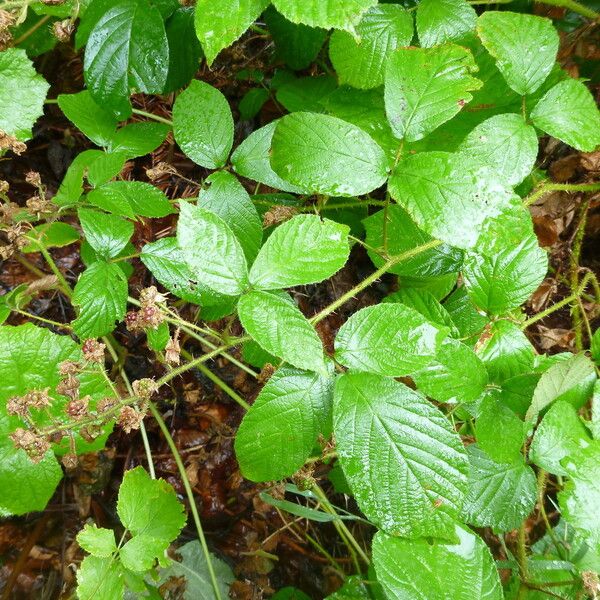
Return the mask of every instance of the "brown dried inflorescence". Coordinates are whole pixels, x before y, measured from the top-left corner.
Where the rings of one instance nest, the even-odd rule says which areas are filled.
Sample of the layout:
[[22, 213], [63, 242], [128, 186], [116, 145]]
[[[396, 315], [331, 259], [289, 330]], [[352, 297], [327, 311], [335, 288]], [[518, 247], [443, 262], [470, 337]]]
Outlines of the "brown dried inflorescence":
[[17, 396], [10, 399], [7, 404], [6, 409], [9, 414], [25, 417], [29, 415], [31, 409], [41, 409], [50, 406], [51, 402], [51, 398], [48, 393], [49, 389], [48, 387], [43, 390], [33, 390], [22, 396]]
[[22, 449], [26, 452], [32, 461], [36, 463], [40, 462], [44, 457], [46, 453], [50, 448], [50, 443], [45, 437], [28, 430], [22, 428], [18, 428], [9, 436], [17, 448]]
[[133, 430], [138, 430], [140, 427], [144, 417], [144, 413], [137, 409], [131, 406], [124, 406], [119, 413], [118, 423], [126, 433], [129, 433]]
[[131, 311], [126, 314], [125, 320], [126, 326], [129, 331], [156, 329], [164, 320], [164, 315], [159, 305], [166, 302], [166, 296], [158, 292], [157, 287], [151, 286], [142, 290], [140, 294], [140, 311]]
[[[19, 155], [26, 151], [27, 147], [26, 144], [20, 141], [14, 136], [9, 134], [2, 130], [0, 130], [0, 150], [10, 150], [16, 154]], [[0, 33], [0, 46], [2, 43], [2, 36]]]
[[94, 339], [88, 339], [84, 341], [82, 346], [82, 350], [84, 357], [86, 361], [100, 364], [104, 364], [104, 356], [106, 345], [101, 343]]

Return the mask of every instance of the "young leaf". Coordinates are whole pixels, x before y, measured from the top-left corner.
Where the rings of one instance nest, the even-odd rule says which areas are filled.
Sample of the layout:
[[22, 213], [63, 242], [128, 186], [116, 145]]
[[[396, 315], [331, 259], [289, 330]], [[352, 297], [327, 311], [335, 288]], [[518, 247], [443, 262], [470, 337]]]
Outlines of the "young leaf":
[[[229, 103], [220, 91], [203, 81], [194, 80], [177, 98], [173, 107], [173, 128], [175, 139], [185, 154], [199, 165], [209, 169], [216, 169], [226, 164], [233, 142], [234, 125]], [[197, 13], [201, 8], [197, 5]]]
[[[387, 250], [390, 255], [394, 256], [402, 254], [432, 241], [432, 237], [419, 228], [401, 206], [395, 205], [389, 205], [387, 211], [381, 210], [373, 214], [363, 221], [366, 232], [366, 243], [372, 248], [384, 248], [384, 231], [387, 236]], [[442, 244], [434, 248], [427, 250], [399, 263], [390, 269], [390, 272], [399, 275], [435, 276], [459, 271], [462, 265], [463, 255], [462, 251], [447, 244]], [[375, 266], [380, 268], [384, 263], [383, 257], [368, 249], [369, 256]], [[383, 227], [387, 218], [387, 227]]]
[[470, 346], [473, 345], [488, 322], [487, 317], [483, 316], [474, 306], [464, 286], [458, 288], [443, 302], [443, 306], [449, 314], [459, 333], [460, 339]]
[[[167, 569], [160, 569], [160, 583], [164, 585], [170, 578], [185, 578], [186, 585], [181, 600], [214, 600], [214, 596], [209, 569], [206, 558], [199, 541], [191, 541], [177, 549], [177, 554], [181, 557], [181, 561], [173, 561]], [[229, 586], [235, 579], [230, 566], [222, 560], [211, 554], [210, 558], [222, 598], [228, 598]]]
[[484, 365], [477, 355], [467, 346], [458, 341], [448, 337], [442, 343], [433, 362], [427, 366], [415, 372], [411, 375], [420, 391], [430, 397], [440, 402], [457, 403], [467, 403], [476, 401], [482, 394], [488, 382], [488, 375]]
[[478, 527], [491, 527], [497, 531], [509, 531], [518, 527], [534, 508], [537, 495], [535, 474], [532, 469], [521, 460], [510, 463], [497, 463], [474, 444], [467, 448], [470, 465], [468, 491], [463, 509], [464, 518], [469, 523]]
[[471, 101], [472, 96], [469, 92], [480, 88], [483, 83], [470, 75], [478, 70], [473, 56], [468, 49], [452, 44], [446, 44], [432, 48], [412, 48], [400, 49], [391, 55], [387, 63], [385, 78], [385, 101], [387, 117], [394, 132], [398, 138], [410, 142], [422, 139], [441, 125], [456, 115], [464, 105]]
[[463, 445], [444, 415], [421, 395], [399, 382], [369, 373], [346, 373], [337, 380], [334, 393], [334, 430], [339, 458], [346, 476], [361, 509], [369, 519], [387, 532], [397, 535], [412, 537], [439, 533], [439, 520], [456, 515], [462, 503], [466, 487], [467, 460]]
[[543, 83], [553, 68], [559, 45], [559, 35], [549, 19], [527, 14], [510, 12], [486, 11], [478, 18], [477, 29], [480, 39], [487, 50], [496, 60], [496, 65], [511, 88], [519, 95], [533, 94]]
[[594, 441], [586, 449], [581, 449], [579, 453], [565, 462], [564, 466], [571, 479], [566, 485], [563, 491], [558, 494], [559, 503], [563, 517], [583, 538], [596, 553], [600, 548], [600, 525], [597, 515], [597, 508], [600, 501], [600, 442]]
[[206, 209], [182, 202], [177, 230], [177, 240], [186, 262], [199, 282], [222, 295], [236, 296], [242, 294], [248, 286], [248, 274], [247, 263], [241, 245], [227, 224], [216, 214]]
[[79, 307], [79, 315], [72, 323], [73, 330], [81, 339], [96, 338], [101, 337], [113, 331], [116, 322], [120, 321], [125, 317], [128, 289], [127, 280], [123, 272], [116, 263], [110, 263], [98, 260], [85, 270], [80, 277], [75, 287], [72, 299], [73, 304]]
[[78, 211], [78, 215], [86, 240], [99, 256], [106, 258], [112, 258], [117, 256], [129, 241], [133, 234], [134, 228], [131, 222], [116, 216], [93, 210], [81, 208]]
[[431, 542], [425, 539], [410, 540], [390, 536], [382, 532], [377, 532], [373, 541], [373, 562], [378, 580], [382, 586], [387, 598], [395, 600], [430, 600], [434, 598], [460, 600], [502, 600], [504, 596], [498, 572], [490, 551], [481, 538], [463, 526], [455, 525], [456, 542], [446, 543], [439, 540]]
[[305, 25], [290, 22], [271, 6], [265, 12], [263, 16], [275, 45], [276, 53], [291, 70], [305, 70], [316, 58], [327, 36], [327, 30], [318, 28], [312, 28]]
[[559, 83], [549, 90], [537, 104], [531, 113], [531, 118], [535, 126], [554, 137], [581, 151], [592, 152], [600, 143], [600, 114], [595, 101], [589, 90], [582, 82], [572, 79], [567, 79]]
[[220, 51], [234, 42], [241, 36], [269, 5], [269, 0], [197, 0], [195, 14], [195, 22], [196, 32], [206, 56], [207, 61], [210, 66]]
[[512, 191], [501, 183], [492, 171], [467, 160], [462, 155], [442, 152], [423, 152], [408, 156], [399, 162], [389, 182], [390, 195], [404, 208], [419, 227], [431, 235], [459, 248], [469, 249], [477, 247], [480, 252], [484, 252], [500, 234], [506, 234], [501, 240], [508, 246], [507, 234], [513, 233], [510, 239], [521, 235], [527, 224], [518, 226], [516, 232], [510, 231], [510, 222], [502, 216], [522, 207], [520, 199], [513, 195]]
[[[45, 248], [58, 247], [63, 247], [72, 244], [80, 239], [80, 234], [72, 225], [58, 221], [50, 223], [45, 223], [34, 227], [27, 235], [29, 239], [38, 241], [43, 244]], [[24, 253], [39, 252], [39, 245], [33, 241], [20, 250]]]
[[569, 402], [559, 401], [553, 404], [544, 417], [537, 428], [530, 447], [529, 456], [530, 460], [543, 469], [556, 475], [567, 475], [567, 470], [562, 466], [561, 461], [566, 458], [577, 457], [580, 452], [590, 444], [591, 438], [578, 415], [576, 410]]
[[183, 253], [179, 247], [175, 238], [167, 237], [145, 245], [142, 249], [140, 258], [156, 279], [172, 293], [188, 302], [204, 306], [214, 304], [229, 298], [220, 295], [200, 283], [197, 276], [192, 271], [185, 261]]
[[263, 291], [255, 291], [244, 294], [240, 299], [238, 305], [238, 314], [243, 327], [254, 340], [266, 351], [301, 369], [318, 372], [323, 374], [327, 372], [324, 360], [322, 343], [315, 330], [290, 298]]
[[430, 323], [416, 310], [400, 304], [385, 303], [365, 308], [353, 314], [340, 329], [335, 340], [336, 360], [349, 368], [394, 377], [406, 376], [430, 364], [436, 356], [442, 342], [449, 331], [445, 328], [438, 328]]
[[168, 45], [163, 20], [159, 11], [147, 0], [123, 0], [107, 10], [96, 23], [87, 42], [84, 61], [84, 76], [87, 87], [97, 103], [111, 110], [119, 120], [125, 119], [132, 113], [129, 98], [131, 88], [148, 93], [160, 93], [165, 84], [168, 66]]
[[463, 275], [466, 289], [477, 308], [491, 315], [504, 315], [525, 302], [544, 280], [548, 267], [548, 256], [539, 246], [537, 237], [533, 234], [514, 247], [508, 247], [494, 255], [484, 256], [475, 252], [466, 252], [463, 268]]
[[355, 34], [344, 31], [334, 31], [330, 39], [329, 48], [330, 59], [338, 75], [339, 83], [366, 89], [378, 87], [383, 84], [386, 59], [398, 48], [409, 45], [413, 36], [413, 24], [411, 15], [403, 7], [396, 5], [377, 5], [367, 11], [356, 28]]
[[88, 90], [84, 90], [75, 94], [60, 94], [58, 97], [58, 104], [65, 116], [83, 133], [92, 141], [99, 146], [109, 146], [116, 131], [118, 122], [111, 112], [106, 110], [95, 102]]
[[561, 400], [572, 404], [575, 408], [579, 409], [590, 399], [596, 379], [596, 374], [593, 363], [583, 354], [578, 354], [551, 366], [541, 377], [535, 390], [531, 405], [527, 411], [526, 420], [535, 421], [540, 412], [552, 403]]
[[194, 6], [179, 6], [165, 23], [165, 28], [169, 46], [169, 68], [166, 82], [163, 89], [163, 93], [173, 92], [189, 84], [199, 67], [200, 60], [202, 56], [202, 49], [195, 31]]
[[0, 131], [15, 137], [18, 141], [25, 141], [31, 137], [32, 126], [43, 113], [43, 106], [49, 86], [42, 76], [37, 73], [23, 49], [8, 48], [0, 52]]
[[502, 182], [512, 186], [519, 184], [529, 175], [533, 168], [537, 157], [538, 149], [538, 142], [535, 130], [532, 126], [526, 124], [520, 115], [511, 113], [494, 116], [482, 122], [471, 131], [460, 145], [457, 152], [468, 158], [469, 162], [492, 168], [499, 176]]
[[365, 12], [370, 8], [377, 4], [377, 0], [274, 0], [273, 4], [278, 11], [291, 22], [327, 29], [335, 28], [353, 32]]
[[262, 223], [255, 206], [244, 188], [235, 176], [227, 172], [216, 172], [205, 179], [205, 185], [210, 184], [208, 188], [201, 190], [198, 199], [198, 206], [211, 211], [220, 216], [231, 229], [242, 247], [248, 263], [252, 263], [258, 253], [262, 240]]
[[124, 571], [120, 563], [109, 558], [105, 558], [94, 556], [86, 556], [77, 571], [77, 595], [80, 600], [116, 600], [124, 597], [125, 586], [124, 579]]
[[231, 162], [236, 172], [240, 175], [281, 191], [300, 194], [307, 191], [283, 179], [272, 170], [270, 162], [270, 152], [273, 136], [279, 120], [275, 120], [250, 134], [236, 149], [231, 156]]
[[133, 536], [120, 550], [120, 557], [125, 567], [134, 570], [140, 571], [149, 569], [156, 558], [160, 558], [171, 542], [178, 536], [186, 521], [183, 505], [178, 500], [172, 486], [162, 479], [153, 480], [141, 466], [126, 472], [120, 487], [117, 505], [117, 511], [122, 523]]
[[417, 5], [416, 18], [416, 24], [419, 40], [422, 47], [431, 47], [447, 42], [459, 40], [475, 29], [477, 16], [473, 7], [464, 0], [423, 0]]
[[163, 217], [173, 213], [174, 211], [168, 199], [160, 189], [148, 183], [136, 181], [113, 181], [96, 188], [87, 195], [88, 202], [109, 212], [126, 217], [133, 218], [138, 216], [149, 217]]
[[357, 127], [334, 117], [315, 113], [297, 112], [286, 116], [279, 120], [274, 133], [272, 143], [271, 166], [278, 175], [294, 184], [310, 190], [316, 193], [343, 196], [363, 195], [381, 186], [387, 178], [387, 160], [383, 151], [369, 135]]
[[298, 215], [277, 227], [269, 237], [261, 249], [250, 271], [249, 280], [254, 287], [264, 290], [272, 290], [301, 285], [316, 283], [328, 278], [341, 269], [347, 261], [350, 251], [348, 241], [349, 227], [314, 215]]
[[243, 476], [253, 481], [265, 481], [280, 480], [293, 475], [308, 459], [320, 433], [329, 435], [331, 426], [333, 379], [330, 375], [323, 376], [282, 366], [267, 382], [241, 423], [235, 438], [235, 451]]
[[522, 462], [522, 456], [521, 451], [526, 435], [525, 423], [493, 393], [488, 393], [479, 405], [475, 429], [478, 446], [493, 460], [500, 463], [512, 463], [516, 461]]
[[535, 351], [531, 343], [521, 329], [514, 323], [508, 320], [496, 320], [486, 329], [476, 347], [476, 351], [485, 365], [492, 382], [500, 384], [507, 380], [522, 374], [533, 371]]
[[112, 555], [117, 549], [114, 532], [111, 529], [99, 528], [94, 524], [86, 523], [83, 529], [77, 534], [77, 541], [83, 550], [95, 556], [104, 558]]

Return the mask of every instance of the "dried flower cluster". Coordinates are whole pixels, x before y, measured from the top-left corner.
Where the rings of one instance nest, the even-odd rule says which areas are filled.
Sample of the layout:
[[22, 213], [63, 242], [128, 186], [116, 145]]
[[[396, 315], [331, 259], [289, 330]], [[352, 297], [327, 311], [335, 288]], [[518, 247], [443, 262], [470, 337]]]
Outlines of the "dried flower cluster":
[[166, 303], [166, 296], [159, 293], [156, 287], [152, 286], [142, 290], [140, 294], [140, 309], [137, 311], [129, 311], [124, 319], [128, 330], [133, 331], [156, 329], [164, 320], [164, 315], [161, 309], [160, 305]]

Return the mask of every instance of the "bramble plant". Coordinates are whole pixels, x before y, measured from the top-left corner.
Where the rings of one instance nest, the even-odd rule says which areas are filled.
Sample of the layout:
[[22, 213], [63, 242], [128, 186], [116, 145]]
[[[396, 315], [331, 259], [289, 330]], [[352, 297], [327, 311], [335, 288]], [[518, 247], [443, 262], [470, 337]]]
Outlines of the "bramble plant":
[[[126, 432], [142, 430], [149, 465], [126, 471], [117, 498], [118, 532], [87, 523], [76, 538], [87, 555], [77, 571], [77, 596], [82, 599], [113, 600], [130, 593], [155, 598], [168, 577], [185, 577], [187, 598], [226, 598], [233, 575], [230, 567], [209, 551], [185, 466], [160, 410], [171, 382], [198, 368], [245, 410], [233, 444], [242, 475], [253, 482], [286, 482], [286, 498], [276, 484], [262, 486], [261, 500], [300, 519], [331, 523], [350, 553], [342, 589], [328, 598], [479, 600], [598, 597], [600, 593], [600, 383], [600, 334], [589, 325], [596, 312], [581, 303], [600, 301], [600, 285], [592, 271], [570, 280], [570, 295], [529, 317], [522, 307], [548, 275], [548, 254], [538, 243], [529, 208], [552, 190], [595, 192], [600, 183], [552, 183], [538, 165], [539, 137], [547, 135], [583, 153], [600, 146], [600, 113], [588, 87], [556, 64], [560, 36], [549, 18], [456, 0], [385, 3], [369, 0], [202, 0], [190, 7], [171, 0], [0, 0], [0, 149], [21, 155], [45, 104], [57, 104], [66, 118], [97, 147], [78, 153], [54, 195], [34, 171], [26, 180], [37, 192], [22, 206], [12, 201], [9, 183], [0, 181], [2, 259], [16, 259], [43, 279], [42, 286], [19, 285], [0, 298], [0, 322], [21, 314], [32, 322], [0, 326], [0, 517], [44, 510], [64, 474], [76, 468], [79, 455], [102, 449], [116, 424]], [[221, 90], [195, 77], [203, 55], [210, 66], [249, 29], [273, 42], [278, 72], [258, 75], [235, 111]], [[121, 176], [127, 162], [155, 151], [170, 136], [201, 173], [196, 197], [172, 198], [153, 184], [165, 175], [179, 177], [176, 167], [162, 161], [146, 172], [150, 183]], [[174, 454], [199, 540], [178, 548], [179, 562], [165, 554], [185, 526], [184, 506], [169, 483], [156, 478], [143, 418], [150, 412]], [[49, 86], [30, 60], [71, 39], [82, 52], [85, 89], [48, 98]], [[540, 354], [525, 333], [532, 324], [569, 305], [576, 321], [576, 353]], [[325, 285], [361, 250], [367, 253], [373, 268], [308, 317], [298, 304], [298, 291]], [[163, 375], [130, 381], [121, 361], [122, 349], [112, 333], [117, 328], [146, 335], [148, 351]], [[37, 293], [54, 288], [73, 306], [75, 318], [64, 324], [36, 316], [26, 309]], [[219, 356], [260, 380], [262, 388], [251, 403], [207, 367]], [[77, 244], [85, 267], [73, 286], [50, 250]], [[243, 137], [234, 113], [250, 124], [271, 99], [282, 113]], [[142, 93], [172, 98], [172, 116], [146, 111]], [[348, 511], [337, 507], [319, 484], [327, 473], [336, 491], [355, 498]], [[546, 1], [598, 22], [600, 16], [582, 3]], [[392, 283], [357, 309], [355, 299], [385, 276]], [[136, 294], [128, 281], [139, 258], [149, 284]], [[152, 240], [138, 233], [149, 219], [164, 219], [163, 233]], [[532, 533], [527, 524], [532, 514], [541, 515], [544, 531]], [[51, 274], [41, 271], [26, 258], [39, 252]], [[358, 540], [350, 526], [359, 522], [370, 532]], [[194, 320], [181, 317], [185, 305], [197, 306]], [[547, 510], [553, 503], [561, 518], [549, 518]]]

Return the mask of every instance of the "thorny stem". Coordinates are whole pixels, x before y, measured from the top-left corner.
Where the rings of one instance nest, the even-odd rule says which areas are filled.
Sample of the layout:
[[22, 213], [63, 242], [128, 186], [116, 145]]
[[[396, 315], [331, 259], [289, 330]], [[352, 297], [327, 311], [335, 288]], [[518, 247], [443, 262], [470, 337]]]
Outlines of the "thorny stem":
[[[570, 257], [570, 269], [571, 273], [570, 284], [571, 292], [575, 293], [579, 285], [579, 262], [587, 218], [587, 213], [590, 203], [589, 199], [583, 203], [579, 212], [580, 216]], [[578, 294], [577, 302], [572, 309], [572, 314], [573, 326], [575, 333], [575, 346], [578, 351], [583, 351], [582, 319], [585, 319], [589, 330], [589, 326], [585, 312], [581, 307], [581, 301]]]
[[522, 331], [526, 329], [531, 325], [543, 319], [556, 311], [574, 301], [577, 301], [587, 286], [592, 283], [593, 287], [600, 302], [600, 290], [594, 274], [589, 271], [584, 277], [576, 292], [567, 297], [528, 319], [522, 323], [521, 327]]
[[16, 39], [12, 42], [15, 47], [24, 41], [42, 26], [49, 21], [51, 17], [50, 15], [46, 15], [38, 21], [29, 29]]
[[58, 268], [54, 260], [48, 251], [43, 244], [38, 242], [38, 246], [42, 255], [49, 267], [57, 278], [60, 284], [61, 289], [66, 296], [70, 299], [72, 296], [72, 291], [70, 286], [66, 280], [62, 273]]
[[35, 315], [19, 309], [13, 308], [12, 312], [22, 315], [28, 318], [42, 322], [53, 326], [59, 328], [64, 329], [68, 331], [72, 331], [72, 327], [70, 325], [59, 323], [59, 322]]
[[544, 497], [547, 483], [548, 473], [542, 469], [539, 470], [537, 479], [538, 499], [538, 503], [539, 511], [546, 528], [546, 530], [552, 541], [557, 551], [559, 557], [563, 560], [565, 559], [562, 546], [557, 538], [553, 528], [550, 523], [544, 505]]
[[433, 240], [401, 254], [390, 258], [379, 268], [357, 285], [325, 308], [310, 319], [311, 324], [318, 323], [354, 297], [361, 291], [368, 287], [397, 264], [442, 244], [441, 240]]
[[172, 127], [173, 125], [172, 120], [167, 119], [158, 115], [153, 114], [146, 111], [134, 108], [131, 113], [141, 116], [154, 120], [161, 123], [166, 124]]
[[525, 207], [526, 206], [532, 205], [547, 194], [553, 191], [582, 192], [589, 192], [600, 191], [600, 182], [593, 183], [571, 184], [564, 184], [544, 182], [528, 196], [524, 200]]
[[205, 557], [210, 578], [216, 600], [222, 600], [222, 597], [212, 562], [211, 556], [196, 505], [193, 491], [182, 460], [176, 445], [160, 413], [152, 402], [149, 402], [149, 409], [159, 426], [172, 453], [185, 489], [188, 500], [200, 543]]
[[522, 583], [528, 581], [527, 549], [526, 538], [525, 521], [520, 526], [518, 531], [517, 550], [517, 558], [519, 566], [520, 574]]

